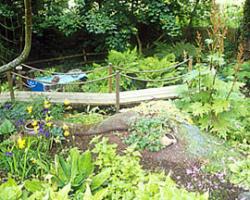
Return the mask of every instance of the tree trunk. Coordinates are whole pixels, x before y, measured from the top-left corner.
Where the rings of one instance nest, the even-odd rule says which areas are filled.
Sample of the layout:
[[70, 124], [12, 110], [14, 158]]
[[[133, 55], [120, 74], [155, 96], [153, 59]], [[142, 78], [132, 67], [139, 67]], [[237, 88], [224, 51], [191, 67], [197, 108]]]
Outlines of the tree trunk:
[[0, 67], [0, 74], [4, 72], [8, 71], [14, 68], [24, 62], [27, 58], [29, 54], [31, 49], [32, 33], [32, 17], [31, 4], [31, 0], [24, 0], [25, 10], [25, 45], [23, 50], [21, 54], [16, 58], [10, 62]]

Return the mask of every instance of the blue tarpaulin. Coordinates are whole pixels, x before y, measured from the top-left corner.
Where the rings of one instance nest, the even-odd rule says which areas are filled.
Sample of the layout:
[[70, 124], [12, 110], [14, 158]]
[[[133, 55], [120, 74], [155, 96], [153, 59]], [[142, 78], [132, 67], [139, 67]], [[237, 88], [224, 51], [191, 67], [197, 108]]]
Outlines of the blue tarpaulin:
[[[27, 83], [29, 87], [33, 91], [46, 91], [46, 88], [51, 88], [49, 87], [55, 85], [52, 81], [56, 76], [57, 78], [58, 76], [59, 80], [56, 84], [57, 85], [61, 85], [59, 84], [65, 85], [65, 84], [77, 81], [81, 81], [86, 80], [87, 76], [85, 73], [82, 73], [78, 74], [71, 74], [55, 75], [40, 77], [35, 78], [35, 80], [27, 80]], [[45, 82], [46, 83], [41, 83], [41, 82]], [[35, 81], [36, 80], [38, 81]]]

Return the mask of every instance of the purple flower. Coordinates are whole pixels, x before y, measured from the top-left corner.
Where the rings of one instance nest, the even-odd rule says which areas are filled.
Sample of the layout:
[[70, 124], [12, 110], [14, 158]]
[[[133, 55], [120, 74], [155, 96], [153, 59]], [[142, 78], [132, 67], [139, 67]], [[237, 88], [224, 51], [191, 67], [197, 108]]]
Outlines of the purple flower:
[[186, 169], [186, 174], [188, 175], [193, 174], [193, 171], [190, 169]]
[[12, 106], [12, 104], [10, 103], [5, 103], [4, 105], [4, 109], [9, 110]]
[[12, 157], [13, 153], [11, 152], [7, 152], [4, 154], [8, 157]]
[[8, 179], [7, 178], [3, 178], [2, 181], [2, 183], [4, 183], [8, 181]]
[[19, 127], [25, 124], [25, 121], [22, 119], [18, 119], [20, 120], [17, 120], [15, 124], [16, 124], [16, 127]]
[[42, 112], [43, 112], [43, 115], [46, 115], [48, 113], [49, 109], [45, 108], [44, 108]]
[[49, 131], [46, 131], [45, 133], [45, 137], [48, 137], [46, 138], [50, 137], [50, 135]]
[[44, 133], [44, 125], [43, 124], [39, 124], [39, 133], [42, 134]]

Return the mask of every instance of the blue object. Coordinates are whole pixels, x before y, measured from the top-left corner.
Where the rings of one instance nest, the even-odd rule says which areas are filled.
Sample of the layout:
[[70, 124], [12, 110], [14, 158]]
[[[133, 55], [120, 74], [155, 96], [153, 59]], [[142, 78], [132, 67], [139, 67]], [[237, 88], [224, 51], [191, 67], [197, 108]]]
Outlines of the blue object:
[[[56, 75], [41, 77], [35, 78], [36, 81], [32, 80], [27, 80], [28, 87], [33, 91], [37, 91], [41, 92], [42, 91], [46, 91], [46, 88], [50, 88], [50, 86], [60, 84], [64, 85], [71, 82], [77, 81], [81, 81], [86, 80], [87, 76], [85, 73], [80, 73], [82, 74], [70, 74]], [[52, 79], [53, 81], [54, 77], [59, 77], [59, 82], [55, 83], [57, 84], [52, 84]], [[45, 83], [40, 83], [42, 82], [47, 82]]]

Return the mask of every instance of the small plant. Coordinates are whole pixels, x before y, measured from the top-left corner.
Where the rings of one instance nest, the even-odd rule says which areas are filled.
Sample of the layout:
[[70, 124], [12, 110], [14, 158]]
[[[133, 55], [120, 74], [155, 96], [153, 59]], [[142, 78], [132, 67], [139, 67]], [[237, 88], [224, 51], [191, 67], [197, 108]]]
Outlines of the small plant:
[[129, 133], [130, 132], [128, 136], [124, 138], [124, 142], [129, 145], [135, 144], [133, 145], [135, 145], [137, 149], [142, 149], [142, 150], [146, 149], [150, 151], [158, 151], [164, 148], [164, 146], [161, 142], [161, 138], [166, 134], [170, 132], [171, 132], [171, 127], [167, 125], [166, 119], [157, 117], [143, 117], [138, 119], [133, 123], [131, 124], [131, 128], [129, 129]]
[[[239, 141], [243, 140], [245, 136], [249, 135], [244, 122], [248, 115], [248, 102], [240, 92], [239, 88], [242, 85], [238, 83], [238, 74], [241, 68], [243, 61], [243, 46], [239, 44], [239, 48], [237, 56], [237, 62], [234, 68], [234, 76], [232, 82], [226, 82], [220, 79], [219, 73], [225, 64], [224, 55], [224, 40], [227, 30], [223, 22], [214, 5], [211, 17], [212, 28], [208, 32], [209, 38], [205, 40], [210, 54], [207, 57], [208, 65], [200, 64], [201, 56], [198, 56], [198, 62], [194, 70], [189, 73], [186, 79], [188, 86], [188, 91], [183, 93], [184, 98], [181, 102], [180, 106], [192, 114], [195, 122], [204, 130], [215, 133], [220, 137], [226, 139], [234, 138]], [[203, 44], [202, 43], [200, 34], [197, 35], [198, 50], [197, 52], [201, 53]], [[242, 130], [240, 134], [237, 130]]]
[[76, 148], [72, 148], [69, 153], [69, 157], [65, 160], [62, 156], [58, 155], [55, 156], [55, 163], [52, 167], [50, 172], [52, 175], [52, 181], [58, 185], [58, 187], [62, 188], [68, 184], [70, 184], [73, 190], [77, 191], [79, 188], [81, 192], [83, 188], [85, 188], [87, 181], [87, 179], [91, 177], [91, 189], [94, 190], [98, 189], [109, 177], [110, 171], [109, 169], [101, 171], [100, 173], [94, 176], [93, 175], [94, 169], [94, 165], [92, 159], [91, 152], [89, 151], [82, 153], [78, 150]]
[[71, 115], [63, 120], [66, 122], [74, 123], [78, 124], [89, 125], [98, 123], [102, 121], [103, 121], [104, 117], [102, 114], [97, 113], [93, 113], [87, 114], [80, 113], [72, 115]]
[[249, 158], [243, 160], [237, 161], [236, 162], [229, 165], [229, 167], [231, 174], [229, 177], [231, 182], [240, 186], [244, 188], [249, 190], [250, 188], [250, 157], [247, 157]]
[[4, 121], [0, 126], [0, 135], [8, 135], [12, 134], [15, 130], [15, 127], [10, 120], [6, 119]]
[[17, 135], [9, 140], [6, 140], [0, 144], [0, 164], [1, 168], [10, 173], [18, 179], [24, 180], [25, 179], [32, 176], [36, 176], [40, 177], [44, 172], [48, 172], [49, 166], [50, 157], [48, 153], [49, 153], [50, 142], [46, 139], [41, 137], [32, 137], [34, 138], [28, 137], [27, 138]]

